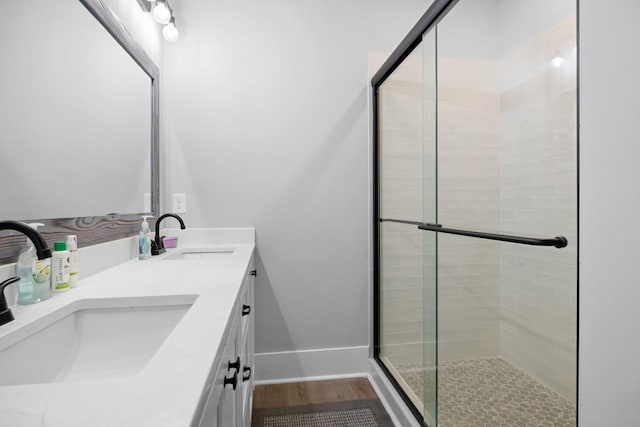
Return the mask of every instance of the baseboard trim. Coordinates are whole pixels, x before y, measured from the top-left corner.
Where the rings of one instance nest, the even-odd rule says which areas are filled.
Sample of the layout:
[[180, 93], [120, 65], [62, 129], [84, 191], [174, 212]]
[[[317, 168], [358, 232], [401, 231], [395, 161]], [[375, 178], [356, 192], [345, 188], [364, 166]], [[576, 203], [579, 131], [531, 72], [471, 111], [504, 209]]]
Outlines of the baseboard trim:
[[256, 384], [267, 384], [328, 379], [345, 378], [363, 376], [367, 376], [369, 369], [369, 346], [359, 346], [357, 347], [349, 347], [307, 350], [255, 354], [255, 360]]
[[328, 375], [308, 377], [288, 378], [277, 379], [271, 380], [258, 380], [254, 382], [255, 385], [276, 384], [282, 384], [298, 382], [321, 381], [325, 380], [346, 379], [354, 378], [369, 377], [368, 373], [354, 373], [352, 374], [346, 374]]

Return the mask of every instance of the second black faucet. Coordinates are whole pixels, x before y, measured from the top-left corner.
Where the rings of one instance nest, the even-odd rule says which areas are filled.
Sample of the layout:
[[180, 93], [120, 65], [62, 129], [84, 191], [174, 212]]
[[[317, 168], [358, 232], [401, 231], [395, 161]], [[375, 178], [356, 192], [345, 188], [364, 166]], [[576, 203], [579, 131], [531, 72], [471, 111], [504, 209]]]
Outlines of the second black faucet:
[[180, 227], [183, 231], [186, 228], [184, 222], [180, 216], [176, 214], [172, 213], [167, 213], [160, 216], [157, 220], [155, 224], [155, 238], [151, 246], [151, 251], [152, 255], [157, 255], [161, 254], [165, 252], [165, 248], [162, 239], [165, 236], [160, 236], [160, 224], [162, 220], [168, 217], [172, 217], [176, 219], [180, 223]]

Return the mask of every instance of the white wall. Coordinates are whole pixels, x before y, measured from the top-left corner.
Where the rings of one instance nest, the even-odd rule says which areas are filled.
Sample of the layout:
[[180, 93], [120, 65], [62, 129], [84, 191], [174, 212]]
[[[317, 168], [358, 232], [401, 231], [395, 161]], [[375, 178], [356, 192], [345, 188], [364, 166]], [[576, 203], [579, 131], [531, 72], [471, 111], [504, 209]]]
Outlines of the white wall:
[[580, 4], [580, 122], [580, 329], [579, 418], [581, 427], [639, 425], [638, 404], [640, 397], [640, 262], [638, 210], [640, 206], [640, 178], [638, 172], [640, 122], [638, 118], [640, 111], [640, 58], [639, 54], [640, 30], [636, 20], [640, 14], [640, 3], [635, 0], [619, 0], [612, 4], [595, 0], [582, 0]]
[[302, 2], [293, 0], [257, 1], [222, 1], [183, 0], [175, 4], [180, 41], [164, 47], [164, 130], [168, 173], [165, 200], [174, 192], [186, 192], [188, 200], [187, 226], [256, 226], [259, 257], [256, 290], [256, 352], [270, 352], [367, 345], [369, 314], [368, 250], [369, 232], [369, 188], [368, 57], [371, 52], [391, 52], [430, 4], [425, 0], [408, 0], [401, 3], [378, 0]]

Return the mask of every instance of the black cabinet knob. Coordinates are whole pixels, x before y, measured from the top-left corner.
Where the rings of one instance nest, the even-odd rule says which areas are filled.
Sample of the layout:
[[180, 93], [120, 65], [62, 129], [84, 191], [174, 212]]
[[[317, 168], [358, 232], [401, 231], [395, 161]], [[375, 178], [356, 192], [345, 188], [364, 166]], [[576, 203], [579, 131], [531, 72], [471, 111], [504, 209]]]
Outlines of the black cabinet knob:
[[228, 385], [232, 385], [233, 390], [236, 390], [238, 379], [238, 374], [236, 370], [233, 375], [229, 377], [225, 377], [223, 383], [224, 388]]
[[235, 362], [229, 361], [228, 364], [228, 371], [232, 370], [230, 369], [235, 369], [236, 371], [236, 372], [240, 370], [240, 357], [237, 357], [236, 361]]
[[251, 310], [251, 307], [252, 306], [243, 304], [242, 309], [242, 316], [245, 316], [250, 314]]
[[246, 366], [244, 367], [243, 368], [243, 374], [242, 381], [244, 382], [248, 381], [251, 377], [252, 371], [251, 367]]

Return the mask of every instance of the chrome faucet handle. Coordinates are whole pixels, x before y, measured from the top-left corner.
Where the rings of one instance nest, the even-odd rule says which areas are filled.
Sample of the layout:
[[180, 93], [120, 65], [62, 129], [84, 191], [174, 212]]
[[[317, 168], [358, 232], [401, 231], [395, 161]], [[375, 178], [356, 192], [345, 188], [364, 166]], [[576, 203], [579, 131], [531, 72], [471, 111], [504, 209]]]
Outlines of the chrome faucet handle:
[[8, 308], [8, 304], [4, 292], [5, 288], [9, 285], [19, 281], [20, 279], [17, 277], [12, 277], [0, 283], [0, 326], [14, 320], [14, 317], [10, 309]]

